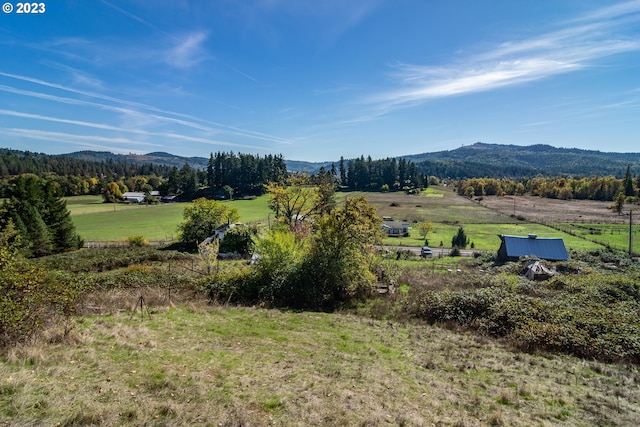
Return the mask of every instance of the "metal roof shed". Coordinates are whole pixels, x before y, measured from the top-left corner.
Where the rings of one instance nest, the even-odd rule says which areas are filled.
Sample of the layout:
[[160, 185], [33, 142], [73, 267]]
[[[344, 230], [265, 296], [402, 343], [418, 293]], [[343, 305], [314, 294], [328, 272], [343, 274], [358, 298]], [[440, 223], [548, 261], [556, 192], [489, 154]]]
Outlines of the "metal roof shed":
[[498, 252], [498, 260], [503, 261], [510, 261], [517, 260], [521, 257], [535, 257], [546, 260], [555, 261], [566, 261], [569, 257], [562, 238], [538, 238], [534, 233], [526, 237], [518, 236], [499, 235], [502, 242]]

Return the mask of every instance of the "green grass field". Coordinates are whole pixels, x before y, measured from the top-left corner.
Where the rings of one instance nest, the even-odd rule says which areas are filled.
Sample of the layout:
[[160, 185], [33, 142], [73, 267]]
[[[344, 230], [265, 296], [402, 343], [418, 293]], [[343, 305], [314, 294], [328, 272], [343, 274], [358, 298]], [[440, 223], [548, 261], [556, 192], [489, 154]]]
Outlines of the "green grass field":
[[[629, 237], [630, 229], [628, 224], [600, 224], [564, 223], [555, 225], [562, 230], [588, 241], [596, 242], [620, 249], [628, 249], [629, 245]], [[634, 224], [632, 228], [632, 236], [633, 251], [640, 254], [640, 225]]]
[[[436, 228], [428, 237], [429, 245], [438, 248], [441, 241], [444, 247], [450, 247], [450, 242], [459, 225], [463, 225], [475, 249], [481, 251], [496, 251], [500, 244], [497, 234], [518, 235], [536, 234], [541, 237], [563, 237], [568, 249], [585, 250], [601, 247], [603, 243], [622, 250], [628, 248], [628, 228], [623, 225], [576, 225], [560, 224], [561, 228], [571, 231], [575, 236], [544, 225], [521, 222], [509, 216], [495, 211], [455, 194], [451, 188], [430, 187], [420, 195], [407, 195], [403, 193], [368, 193], [356, 192], [336, 193], [336, 200], [339, 205], [346, 199], [363, 195], [375, 206], [380, 216], [391, 216], [396, 220], [419, 221], [428, 220], [433, 222]], [[170, 241], [177, 238], [177, 229], [182, 219], [185, 203], [146, 206], [131, 204], [104, 204], [100, 196], [80, 196], [67, 198], [67, 204], [78, 232], [87, 241], [121, 241], [132, 235], [142, 235], [152, 241]], [[239, 210], [241, 222], [265, 225], [274, 218], [268, 207], [269, 196], [265, 195], [251, 200], [236, 200], [223, 202]], [[424, 242], [416, 231], [411, 230], [411, 236], [407, 238], [386, 238], [383, 243], [394, 246], [422, 246]], [[635, 251], [640, 253], [640, 234], [634, 244]]]
[[[183, 219], [183, 214], [186, 204], [180, 203], [149, 205], [125, 204], [104, 204], [100, 196], [81, 196], [67, 198], [67, 205], [71, 213], [73, 221], [79, 234], [87, 241], [116, 241], [125, 240], [128, 236], [141, 235], [152, 241], [170, 241], [177, 238], [178, 227]], [[241, 222], [266, 224], [269, 218], [270, 211], [267, 206], [268, 196], [262, 196], [252, 200], [237, 200], [222, 202], [239, 210]]]
[[[560, 237], [564, 239], [567, 249], [580, 250], [587, 250], [602, 247], [602, 245], [563, 232], [556, 229], [539, 224], [526, 223], [512, 224], [481, 224], [473, 223], [453, 225], [434, 223], [435, 231], [427, 236], [430, 247], [438, 248], [442, 240], [444, 247], [450, 247], [452, 238], [456, 233], [460, 225], [464, 225], [465, 233], [474, 244], [474, 249], [481, 251], [490, 251], [497, 250], [500, 245], [498, 234], [524, 236], [531, 234], [536, 234], [540, 237]], [[422, 246], [424, 241], [416, 230], [410, 227], [410, 237], [400, 238], [384, 238], [384, 244], [395, 246]]]

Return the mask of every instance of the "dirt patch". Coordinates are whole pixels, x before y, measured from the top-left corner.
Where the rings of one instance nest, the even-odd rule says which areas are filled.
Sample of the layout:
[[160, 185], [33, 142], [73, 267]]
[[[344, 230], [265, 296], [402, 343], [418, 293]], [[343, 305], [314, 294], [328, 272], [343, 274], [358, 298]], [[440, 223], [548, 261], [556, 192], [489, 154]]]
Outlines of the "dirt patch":
[[527, 221], [540, 223], [557, 222], [602, 223], [625, 223], [628, 219], [610, 209], [612, 202], [607, 202], [587, 200], [561, 200], [544, 198], [524, 195], [515, 197], [509, 196], [500, 197], [496, 196], [485, 196], [480, 203], [481, 205], [505, 214], [523, 218]]

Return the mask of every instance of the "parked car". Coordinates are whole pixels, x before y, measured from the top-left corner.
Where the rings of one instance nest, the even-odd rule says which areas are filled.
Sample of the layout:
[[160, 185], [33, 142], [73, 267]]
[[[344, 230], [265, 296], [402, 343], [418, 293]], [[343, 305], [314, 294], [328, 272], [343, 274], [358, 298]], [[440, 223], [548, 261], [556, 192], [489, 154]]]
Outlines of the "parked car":
[[430, 247], [426, 246], [425, 246], [421, 248], [420, 256], [423, 258], [429, 258], [433, 257], [433, 253]]

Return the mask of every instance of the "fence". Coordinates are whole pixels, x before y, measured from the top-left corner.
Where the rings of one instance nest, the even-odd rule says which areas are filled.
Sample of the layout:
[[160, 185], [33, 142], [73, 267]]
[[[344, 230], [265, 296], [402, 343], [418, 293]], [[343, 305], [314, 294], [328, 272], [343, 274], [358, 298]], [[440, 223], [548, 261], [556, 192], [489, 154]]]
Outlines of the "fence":
[[[128, 247], [133, 246], [127, 239], [121, 240], [90, 241], [85, 241], [83, 247], [86, 248], [95, 248], [118, 247]], [[161, 246], [174, 243], [176, 242], [175, 238], [172, 236], [163, 240], [149, 241], [149, 246]]]

